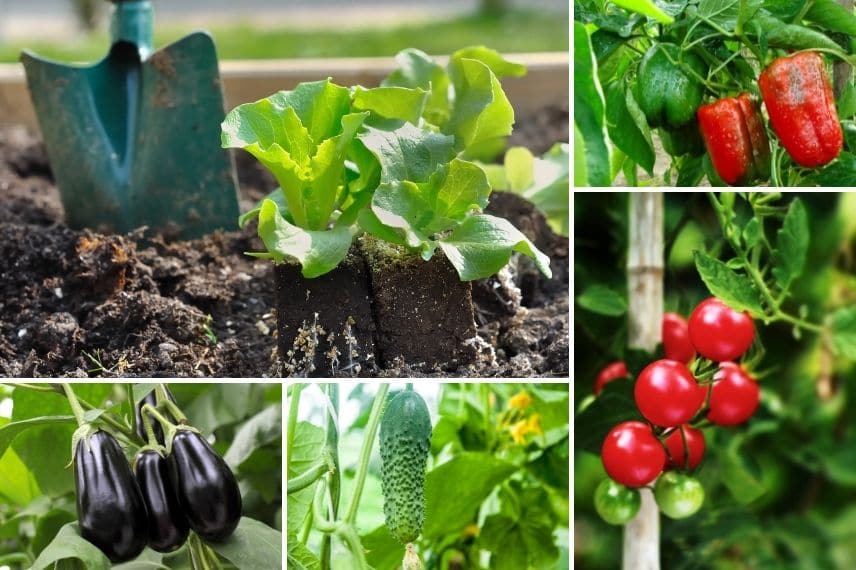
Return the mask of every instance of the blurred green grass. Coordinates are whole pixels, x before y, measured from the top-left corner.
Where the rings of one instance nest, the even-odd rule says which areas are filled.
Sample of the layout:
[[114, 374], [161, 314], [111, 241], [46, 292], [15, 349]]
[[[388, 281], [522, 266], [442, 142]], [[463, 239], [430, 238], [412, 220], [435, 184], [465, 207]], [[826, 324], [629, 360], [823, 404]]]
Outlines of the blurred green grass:
[[[375, 29], [333, 30], [287, 28], [259, 30], [245, 24], [237, 24], [233, 27], [209, 29], [215, 39], [220, 59], [250, 59], [390, 56], [407, 47], [414, 47], [431, 54], [446, 54], [469, 45], [485, 45], [502, 52], [569, 51], [569, 29], [567, 16], [529, 10], [514, 10], [500, 16], [470, 15], [448, 20]], [[43, 41], [0, 43], [0, 62], [16, 62], [22, 48], [26, 47], [45, 57], [65, 61], [95, 61], [106, 53], [107, 35], [104, 31], [74, 41], [54, 42]], [[191, 29], [156, 25], [155, 44], [160, 47], [189, 33]]]

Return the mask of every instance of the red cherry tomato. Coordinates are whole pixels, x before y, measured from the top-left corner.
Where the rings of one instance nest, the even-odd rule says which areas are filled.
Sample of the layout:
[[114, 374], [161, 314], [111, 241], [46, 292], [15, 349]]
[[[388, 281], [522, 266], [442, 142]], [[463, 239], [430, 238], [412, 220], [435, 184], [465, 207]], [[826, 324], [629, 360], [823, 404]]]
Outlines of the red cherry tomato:
[[682, 316], [676, 313], [665, 313], [662, 322], [662, 338], [665, 356], [666, 359], [678, 361], [679, 362], [688, 363], [695, 357], [695, 350], [689, 338], [689, 334], [687, 322]]
[[639, 375], [634, 386], [634, 395], [637, 406], [644, 417], [655, 425], [663, 427], [675, 427], [690, 421], [703, 404], [703, 392], [685, 364], [671, 360], [659, 360], [649, 364]]
[[617, 425], [609, 433], [603, 443], [601, 453], [603, 465], [607, 473], [614, 481], [629, 487], [637, 487], [645, 485], [652, 481], [662, 472], [666, 455], [663, 446], [646, 423], [636, 421], [628, 421]]
[[724, 426], [731, 426], [740, 424], [746, 421], [753, 415], [759, 404], [760, 392], [758, 385], [744, 370], [734, 363], [724, 362], [714, 376], [709, 405], [708, 419], [713, 423]]
[[738, 312], [732, 309], [721, 300], [711, 297], [698, 304], [690, 316], [688, 323], [689, 337], [696, 351], [704, 357], [716, 362], [732, 361], [738, 358], [748, 350], [752, 343], [755, 331], [753, 321], [747, 312]]
[[602, 369], [598, 375], [594, 387], [594, 391], [595, 395], [599, 395], [605, 385], [614, 380], [627, 377], [629, 374], [624, 361], [617, 361], [609, 364]]
[[[665, 440], [665, 444], [668, 449], [671, 459], [667, 458], [667, 468], [688, 469], [695, 469], [700, 463], [704, 455], [705, 449], [705, 438], [703, 432], [688, 425], [684, 425], [672, 432]], [[689, 460], [687, 457], [685, 450], [689, 451]], [[686, 450], [685, 449], [684, 438], [686, 442]]]

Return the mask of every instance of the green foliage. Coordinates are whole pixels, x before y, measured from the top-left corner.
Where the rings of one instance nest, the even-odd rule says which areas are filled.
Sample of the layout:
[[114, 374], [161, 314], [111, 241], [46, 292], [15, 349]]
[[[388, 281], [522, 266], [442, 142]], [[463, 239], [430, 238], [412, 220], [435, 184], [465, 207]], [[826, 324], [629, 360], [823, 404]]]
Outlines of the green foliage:
[[[413, 45], [430, 54], [447, 54], [457, 49], [465, 39], [475, 38], [506, 53], [541, 52], [550, 51], [566, 52], [568, 48], [568, 20], [550, 12], [533, 9], [513, 9], [501, 17], [466, 15], [437, 20], [394, 25], [364, 26], [339, 26], [335, 21], [323, 26], [309, 28], [302, 22], [258, 26], [242, 22], [213, 24], [205, 27], [213, 35], [220, 60], [299, 58], [384, 57]], [[96, 61], [104, 56], [110, 37], [105, 29], [70, 42], [63, 40], [31, 39], [11, 37], [0, 40], [0, 62], [17, 63], [22, 49], [26, 47], [57, 61]], [[155, 31], [154, 44], [159, 47], [173, 42], [198, 29], [195, 23], [158, 19]]]
[[[797, 50], [816, 50], [832, 61], [856, 65], [851, 39], [856, 29], [856, 14], [834, 0], [752, 0], [740, 2], [710, 0], [657, 3], [635, 0], [607, 3], [590, 0], [574, 0], [575, 94], [575, 164], [583, 166], [578, 184], [608, 186], [622, 172], [626, 185], [696, 186], [706, 179], [711, 186], [724, 186], [699, 138], [699, 128], [692, 120], [699, 105], [746, 93], [757, 99], [759, 74], [774, 58]], [[851, 149], [842, 151], [834, 161], [814, 170], [798, 166], [771, 135], [773, 157], [756, 166], [763, 170], [772, 166], [771, 185], [785, 187], [814, 185], [852, 187], [854, 157]], [[836, 95], [837, 112], [844, 126], [854, 115], [852, 77]], [[662, 128], [653, 136], [653, 130], [666, 126], [686, 128], [680, 137]]]
[[495, 189], [510, 191], [521, 195], [533, 203], [546, 217], [554, 231], [565, 236], [569, 236], [569, 146], [565, 143], [557, 143], [541, 157], [535, 157], [526, 147], [512, 147], [506, 152], [502, 166], [496, 165], [482, 165], [487, 174], [491, 186]]
[[575, 184], [590, 186], [608, 186], [611, 180], [610, 173], [610, 153], [606, 141], [605, 101], [597, 74], [597, 62], [592, 51], [592, 45], [588, 32], [582, 23], [574, 21], [574, 66], [575, 88], [574, 92], [575, 164], [585, 165], [583, 171], [586, 177], [579, 179], [575, 177]]
[[258, 230], [268, 252], [255, 254], [279, 262], [298, 261], [306, 278], [321, 276], [336, 267], [348, 253], [353, 237], [363, 230], [394, 244], [403, 245], [428, 261], [440, 246], [464, 280], [488, 277], [503, 267], [515, 251], [534, 258], [539, 270], [550, 276], [549, 260], [517, 230], [503, 220], [478, 214], [486, 207], [491, 189], [484, 170], [471, 159], [493, 159], [511, 131], [515, 116], [498, 80], [505, 76], [522, 76], [526, 68], [485, 47], [469, 47], [453, 53], [445, 69], [419, 50], [406, 50], [397, 56], [398, 66], [378, 89], [338, 87], [329, 80], [302, 84], [292, 91], [282, 91], [260, 101], [239, 106], [228, 114], [222, 126], [222, 145], [228, 148], [242, 148], [254, 156], [272, 172], [280, 186], [261, 204], [240, 218], [241, 226], [258, 217]]
[[[489, 555], [491, 568], [557, 567], [562, 556], [568, 557], [568, 546], [555, 538], [567, 533], [569, 462], [568, 397], [567, 385], [555, 384], [416, 384], [416, 389], [425, 396], [434, 423], [424, 488], [425, 514], [421, 537], [413, 544], [427, 567], [452, 563], [474, 568]], [[392, 435], [405, 436], [405, 443], [429, 424], [418, 426], [403, 420], [399, 412], [391, 406], [382, 422], [393, 422], [381, 436], [377, 450], [364, 457], [356, 452], [371, 435], [371, 418], [365, 420], [365, 410], [374, 409], [374, 401], [365, 398], [365, 391], [359, 387], [351, 394], [363, 411], [354, 423], [363, 426], [359, 431], [337, 424], [346, 437], [339, 440], [343, 479], [341, 505], [351, 502], [362, 473], [365, 479], [353, 526], [360, 530], [359, 542], [345, 548], [366, 553], [366, 567], [351, 559], [351, 567], [390, 570], [401, 567], [404, 549], [383, 519], [380, 478], [387, 474], [386, 462], [399, 447], [390, 444]], [[342, 528], [351, 524], [342, 520], [327, 527], [306, 510], [292, 518], [293, 495], [289, 495], [289, 559], [308, 569], [321, 558], [321, 537], [328, 533], [343, 536]], [[298, 421], [291, 461], [300, 467], [289, 469], [289, 478], [303, 475], [324, 447], [323, 428]], [[314, 412], [327, 406], [323, 398], [312, 399], [313, 388], [302, 389], [300, 408]], [[420, 460], [409, 448], [400, 457], [414, 462], [404, 467], [415, 471]], [[408, 397], [406, 391], [392, 398]], [[377, 456], [383, 456], [383, 471]]]
[[[7, 391], [0, 385], [0, 401], [9, 398], [12, 405], [12, 418], [0, 418], [0, 477], [4, 478], [0, 496], [0, 560], [21, 562], [11, 564], [11, 569], [28, 568], [80, 567], [89, 569], [110, 568], [110, 562], [99, 550], [78, 534], [73, 489], [70, 440], [76, 424], [66, 397], [42, 383], [40, 392], [19, 386]], [[170, 386], [180, 407], [189, 418], [190, 424], [205, 433], [214, 435], [214, 447], [226, 460], [240, 483], [244, 500], [244, 516], [234, 534], [226, 542], [210, 546], [235, 569], [279, 567], [282, 559], [281, 546], [281, 502], [282, 438], [280, 385], [238, 384], [174, 384]], [[132, 406], [154, 388], [155, 384], [73, 384], [74, 392], [87, 409], [85, 417], [100, 428], [119, 435], [129, 462], [144, 443], [131, 430]], [[167, 556], [147, 549], [135, 560], [120, 567], [190, 568], [189, 547], [185, 546]]]

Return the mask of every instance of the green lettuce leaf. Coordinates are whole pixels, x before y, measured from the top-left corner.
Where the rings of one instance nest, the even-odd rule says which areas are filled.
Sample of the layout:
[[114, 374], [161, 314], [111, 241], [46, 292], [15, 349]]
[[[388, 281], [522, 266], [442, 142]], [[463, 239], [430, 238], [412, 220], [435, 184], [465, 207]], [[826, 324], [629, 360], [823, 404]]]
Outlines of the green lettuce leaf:
[[305, 230], [289, 223], [280, 213], [277, 205], [273, 200], [265, 199], [258, 214], [259, 227], [258, 231], [269, 253], [258, 255], [262, 257], [269, 257], [279, 263], [288, 259], [295, 260], [301, 264], [303, 276], [307, 278], [317, 277], [334, 269], [346, 256], [350, 248], [353, 236], [349, 228], [344, 226], [336, 226], [332, 229], [323, 231]]
[[459, 226], [447, 237], [440, 240], [439, 245], [464, 282], [488, 277], [494, 274], [507, 264], [513, 252], [518, 252], [532, 258], [537, 268], [548, 278], [552, 276], [549, 258], [541, 252], [518, 230], [507, 220], [487, 215], [475, 215], [470, 217]]

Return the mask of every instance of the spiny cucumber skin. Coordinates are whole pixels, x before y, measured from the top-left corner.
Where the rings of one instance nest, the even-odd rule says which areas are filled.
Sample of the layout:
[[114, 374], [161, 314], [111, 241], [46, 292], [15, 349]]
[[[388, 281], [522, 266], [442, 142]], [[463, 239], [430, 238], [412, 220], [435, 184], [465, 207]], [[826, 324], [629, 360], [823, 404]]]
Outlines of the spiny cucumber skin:
[[392, 535], [403, 544], [415, 541], [421, 533], [424, 520], [424, 494], [425, 472], [432, 429], [428, 409], [423, 399], [414, 391], [408, 390], [398, 394], [389, 402], [381, 423], [380, 434], [380, 448], [382, 463], [382, 486], [386, 524]]

